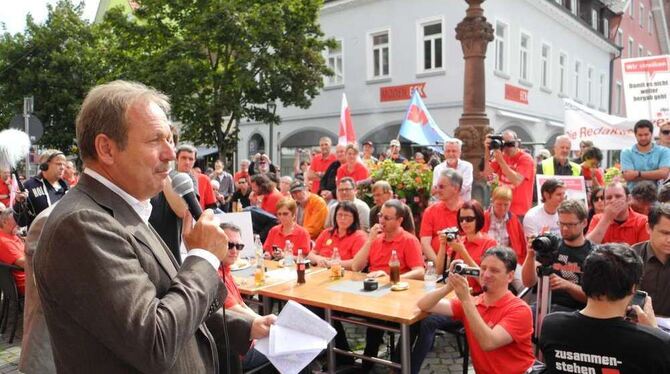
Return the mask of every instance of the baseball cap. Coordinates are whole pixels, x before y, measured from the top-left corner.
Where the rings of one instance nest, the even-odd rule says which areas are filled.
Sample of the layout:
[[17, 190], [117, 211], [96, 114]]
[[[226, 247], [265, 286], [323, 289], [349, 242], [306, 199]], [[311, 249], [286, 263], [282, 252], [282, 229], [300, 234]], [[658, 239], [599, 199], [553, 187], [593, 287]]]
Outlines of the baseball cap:
[[374, 146], [373, 142], [371, 141], [367, 141], [362, 144], [365, 145]]
[[292, 183], [290, 187], [290, 191], [291, 193], [294, 192], [304, 191], [305, 190], [305, 186], [303, 182], [299, 180], [297, 180]]

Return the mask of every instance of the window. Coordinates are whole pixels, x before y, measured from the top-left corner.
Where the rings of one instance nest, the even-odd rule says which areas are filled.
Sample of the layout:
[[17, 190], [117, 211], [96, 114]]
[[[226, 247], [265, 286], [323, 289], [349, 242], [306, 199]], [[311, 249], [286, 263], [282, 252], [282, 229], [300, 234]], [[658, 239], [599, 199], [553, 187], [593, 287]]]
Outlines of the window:
[[568, 59], [566, 54], [561, 53], [559, 57], [559, 93], [565, 95], [566, 95], [567, 91], [567, 65]]
[[601, 73], [599, 79], [599, 108], [603, 110], [606, 106], [605, 101], [606, 94], [605, 96], [605, 83], [606, 77], [604, 73]]
[[603, 18], [603, 35], [609, 40], [610, 35], [609, 30], [609, 21], [607, 18]]
[[327, 77], [327, 85], [333, 85], [344, 84], [343, 62], [342, 45], [342, 40], [336, 40], [336, 46], [327, 50], [327, 62], [328, 66], [333, 72], [332, 76]]
[[442, 22], [440, 19], [440, 21], [423, 24], [421, 25], [422, 39], [422, 48], [420, 52], [422, 59], [421, 65], [423, 70], [426, 71], [442, 69], [443, 65], [443, 45]]
[[645, 19], [644, 14], [645, 8], [643, 4], [641, 3], [640, 2], [639, 8], [639, 12], [638, 16], [639, 18], [639, 26], [642, 28], [644, 28], [644, 21]]
[[530, 73], [529, 75], [530, 47], [531, 41], [529, 35], [521, 33], [520, 41], [519, 74], [520, 78], [524, 80], [529, 81]]
[[622, 83], [618, 81], [616, 82], [615, 99], [615, 105], [616, 113], [620, 115], [622, 114]]
[[370, 40], [372, 48], [371, 71], [372, 78], [379, 78], [388, 77], [390, 74], [390, 31], [383, 31], [381, 32], [370, 34]]
[[616, 41], [616, 45], [620, 47], [623, 47], [623, 31], [619, 29], [618, 31], [617, 29]]
[[550, 88], [550, 82], [551, 60], [551, 47], [546, 44], [542, 44], [541, 53], [541, 76], [540, 80], [541, 86], [546, 88]]
[[653, 16], [652, 12], [649, 12], [648, 15], [648, 33], [651, 34], [652, 34], [653, 26]]
[[635, 56], [633, 56], [634, 50], [634, 39], [629, 37], [628, 46], [628, 57], [631, 58]]
[[495, 70], [502, 72], [507, 72], [507, 64], [506, 45], [508, 33], [508, 26], [500, 22], [496, 22], [495, 39]]
[[596, 9], [592, 9], [591, 12], [591, 26], [595, 29], [597, 30], [598, 28], [598, 12]]
[[652, 56], [652, 53], [649, 49], [647, 52], [647, 56]]
[[581, 69], [581, 65], [580, 61], [575, 61], [574, 70], [574, 96], [575, 100], [579, 100], [579, 96], [580, 92], [579, 89], [580, 79]]
[[589, 67], [587, 71], [587, 102], [589, 105], [593, 105], [594, 101], [593, 92], [593, 68]]
[[570, 3], [570, 8], [571, 12], [575, 15], [578, 15], [578, 0], [571, 0]]
[[635, 0], [630, 0], [628, 9], [628, 13], [631, 18], [635, 17], [634, 16]]
[[643, 57], [644, 55], [644, 49], [642, 45], [639, 45], [638, 48], [638, 53], [637, 57]]

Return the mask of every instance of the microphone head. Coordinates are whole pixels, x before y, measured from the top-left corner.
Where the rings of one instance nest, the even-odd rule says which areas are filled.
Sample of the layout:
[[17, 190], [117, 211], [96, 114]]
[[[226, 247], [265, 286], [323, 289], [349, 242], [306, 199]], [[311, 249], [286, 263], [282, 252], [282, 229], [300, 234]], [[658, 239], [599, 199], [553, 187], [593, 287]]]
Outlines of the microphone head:
[[0, 167], [11, 169], [15, 168], [17, 163], [29, 154], [31, 144], [29, 136], [25, 132], [14, 129], [7, 129], [0, 132]]
[[179, 196], [183, 196], [189, 193], [194, 192], [194, 186], [190, 176], [186, 173], [179, 172], [172, 176], [171, 184], [172, 188]]

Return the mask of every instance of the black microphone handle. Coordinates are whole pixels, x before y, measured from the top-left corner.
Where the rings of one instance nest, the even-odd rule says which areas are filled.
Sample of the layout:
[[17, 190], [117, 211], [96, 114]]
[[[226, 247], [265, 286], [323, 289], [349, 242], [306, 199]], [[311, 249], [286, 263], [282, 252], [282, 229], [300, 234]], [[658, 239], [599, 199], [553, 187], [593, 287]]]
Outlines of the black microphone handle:
[[190, 212], [196, 222], [199, 219], [202, 213], [202, 210], [196, 197], [194, 193], [190, 192], [183, 195], [182, 196], [188, 207], [189, 212]]

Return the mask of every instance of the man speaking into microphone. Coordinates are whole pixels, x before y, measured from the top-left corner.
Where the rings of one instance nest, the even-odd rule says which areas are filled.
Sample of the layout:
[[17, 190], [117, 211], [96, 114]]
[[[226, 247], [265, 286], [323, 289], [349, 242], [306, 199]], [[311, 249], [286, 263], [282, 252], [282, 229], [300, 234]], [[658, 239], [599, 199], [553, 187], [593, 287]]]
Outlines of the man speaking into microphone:
[[[225, 298], [225, 289], [217, 274], [218, 267], [227, 254], [227, 238], [214, 219], [211, 211], [206, 211], [192, 229], [191, 222], [185, 222], [184, 241], [189, 252], [179, 268], [166, 246], [147, 222], [152, 209], [149, 200], [161, 190], [168, 171], [168, 163], [175, 158], [167, 114], [170, 105], [164, 95], [141, 84], [118, 81], [92, 88], [84, 101], [76, 122], [77, 139], [86, 168], [78, 184], [55, 207], [42, 232], [34, 262], [35, 279], [52, 341], [55, 364], [59, 373], [215, 373], [219, 371], [218, 353], [215, 342], [225, 337], [214, 336], [205, 325], [206, 321], [222, 332], [223, 322], [220, 306]], [[233, 356], [246, 353], [251, 339], [266, 336], [275, 316], [261, 317], [251, 320], [229, 311], [226, 321], [230, 346], [225, 347]]]

